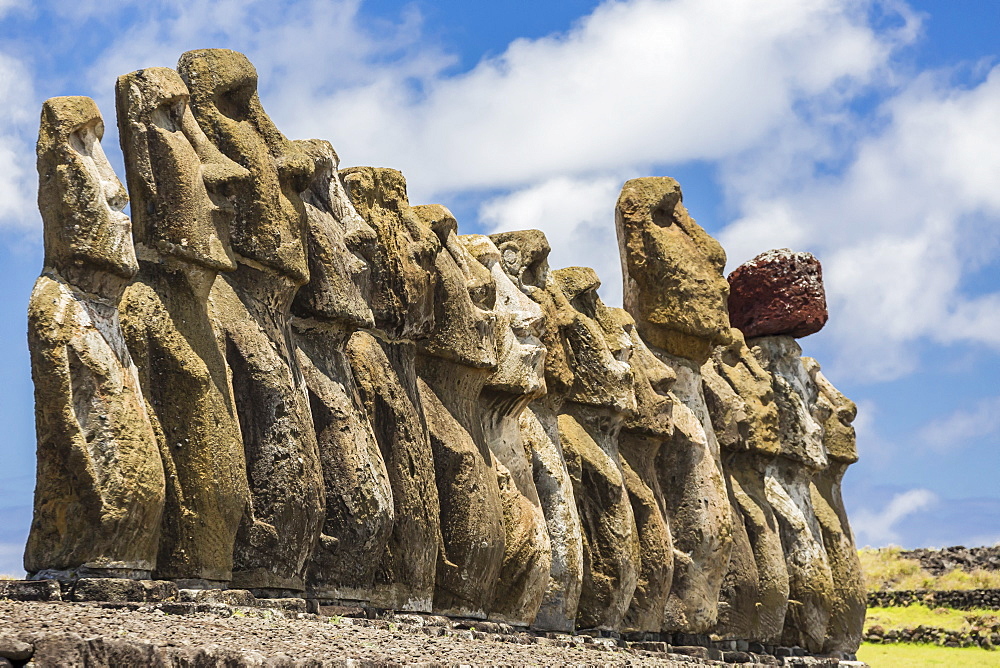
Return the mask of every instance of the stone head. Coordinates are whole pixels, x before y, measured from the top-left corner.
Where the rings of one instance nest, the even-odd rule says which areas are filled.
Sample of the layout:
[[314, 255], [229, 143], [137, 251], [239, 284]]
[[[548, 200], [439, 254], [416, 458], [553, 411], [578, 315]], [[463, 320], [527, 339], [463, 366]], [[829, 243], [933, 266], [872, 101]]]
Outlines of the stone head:
[[176, 72], [167, 68], [148, 68], [120, 76], [116, 88], [116, 103], [127, 178], [132, 196], [135, 242], [140, 252], [151, 251], [219, 271], [232, 271], [236, 266], [229, 239], [234, 213], [232, 198], [239, 182], [249, 178], [249, 172], [222, 154], [207, 138], [192, 114], [187, 87]]
[[39, 175], [38, 202], [44, 226], [45, 266], [56, 270], [71, 282], [103, 292], [99, 282], [87, 277], [95, 272], [115, 278], [114, 283], [129, 279], [139, 270], [131, 237], [131, 222], [122, 211], [129, 201], [127, 193], [104, 154], [100, 141], [104, 131], [103, 119], [94, 101], [86, 97], [53, 97], [43, 104], [37, 148], [37, 168]]
[[681, 189], [675, 180], [665, 177], [632, 179], [625, 183], [616, 206], [616, 225], [623, 269], [625, 307], [634, 317], [641, 335], [650, 345], [701, 364], [707, 359], [713, 346], [727, 343], [731, 339], [727, 305], [730, 286], [723, 275], [726, 258], [723, 248], [692, 219], [683, 205]]
[[433, 265], [438, 278], [435, 301], [435, 325], [429, 336], [420, 344], [423, 354], [448, 360], [463, 366], [480, 369], [493, 368], [497, 363], [497, 339], [496, 286], [492, 274], [468, 252], [457, 236], [457, 221], [448, 209], [439, 205], [422, 205], [412, 209], [426, 227], [434, 232], [441, 244]]
[[346, 193], [338, 173], [339, 159], [330, 142], [315, 139], [295, 142], [303, 152], [313, 160], [314, 170], [308, 189], [302, 193], [308, 220], [308, 252], [310, 281], [297, 292], [292, 308], [296, 316], [344, 324], [351, 328], [371, 327], [375, 324], [369, 303], [373, 290], [371, 264], [377, 234], [356, 211]]
[[804, 357], [802, 361], [806, 369], [818, 388], [818, 396], [814, 409], [815, 416], [824, 428], [823, 445], [831, 461], [849, 464], [856, 462], [858, 458], [856, 443], [856, 433], [853, 424], [857, 414], [857, 405], [841, 393], [821, 372], [819, 363], [814, 358]]
[[236, 215], [231, 234], [231, 246], [238, 255], [265, 266], [300, 285], [308, 280], [308, 269], [304, 242], [306, 224], [304, 206], [299, 194], [308, 187], [314, 163], [279, 131], [263, 109], [257, 91], [257, 72], [244, 54], [225, 49], [205, 49], [187, 52], [180, 57], [178, 70], [188, 87], [194, 115], [210, 140], [228, 157], [247, 169], [251, 175], [235, 188]]
[[369, 258], [373, 290], [370, 301], [376, 328], [389, 338], [419, 340], [428, 336], [434, 326], [434, 301], [438, 278], [434, 263], [442, 245], [436, 234], [422, 222], [408, 203], [405, 179], [399, 171], [385, 168], [353, 167], [340, 172], [349, 200], [357, 212], [374, 230], [376, 239]]
[[669, 439], [673, 434], [673, 402], [670, 395], [670, 390], [676, 380], [676, 373], [653, 353], [646, 345], [639, 334], [632, 316], [622, 309], [610, 309], [619, 320], [623, 328], [630, 338], [632, 349], [630, 365], [632, 371], [636, 401], [636, 412], [626, 419], [622, 427], [623, 431], [659, 439]]
[[487, 390], [534, 399], [546, 392], [544, 373], [546, 349], [540, 338], [544, 328], [545, 319], [541, 307], [521, 290], [504, 270], [501, 252], [489, 237], [481, 235], [467, 235], [459, 237], [470, 254], [489, 271], [496, 286], [497, 342], [497, 367], [485, 386]]
[[733, 450], [745, 450], [766, 456], [776, 456], [782, 448], [778, 434], [779, 419], [777, 406], [774, 399], [774, 378], [760, 363], [748, 347], [741, 331], [733, 327], [731, 343], [714, 349], [711, 359], [706, 364], [725, 384], [730, 394], [719, 396], [711, 389], [708, 374], [703, 372], [706, 399], [715, 424], [720, 418], [735, 423], [731, 425], [717, 425], [715, 430], [722, 448]]
[[636, 404], [633, 375], [629, 362], [632, 350], [632, 344], [620, 321], [609, 308], [604, 305], [597, 293], [600, 281], [593, 269], [582, 267], [569, 267], [552, 272], [555, 283], [569, 304], [568, 323], [562, 328], [570, 358], [570, 368], [573, 376], [571, 388], [564, 399], [577, 403], [608, 408], [615, 412], [628, 415], [634, 413]]
[[541, 335], [541, 339], [547, 351], [545, 362], [545, 379], [548, 396], [554, 400], [566, 396], [571, 390], [573, 378], [566, 338], [563, 334], [564, 327], [573, 320], [573, 310], [562, 291], [555, 282], [549, 269], [548, 258], [551, 248], [543, 232], [535, 229], [497, 233], [489, 236], [501, 253], [501, 265], [508, 276], [526, 294], [541, 307], [546, 325]]

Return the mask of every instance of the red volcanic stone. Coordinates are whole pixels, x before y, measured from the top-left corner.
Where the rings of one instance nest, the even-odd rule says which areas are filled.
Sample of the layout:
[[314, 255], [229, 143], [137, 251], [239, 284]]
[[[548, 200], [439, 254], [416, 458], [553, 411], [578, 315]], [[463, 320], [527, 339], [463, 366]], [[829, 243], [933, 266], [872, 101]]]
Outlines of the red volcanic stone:
[[810, 253], [792, 251], [788, 249], [778, 249], [765, 252], [740, 266], [728, 276], [731, 289], [728, 304], [731, 324], [743, 332], [746, 338], [771, 335], [788, 335], [799, 338], [815, 333], [827, 323], [828, 315], [820, 262]]

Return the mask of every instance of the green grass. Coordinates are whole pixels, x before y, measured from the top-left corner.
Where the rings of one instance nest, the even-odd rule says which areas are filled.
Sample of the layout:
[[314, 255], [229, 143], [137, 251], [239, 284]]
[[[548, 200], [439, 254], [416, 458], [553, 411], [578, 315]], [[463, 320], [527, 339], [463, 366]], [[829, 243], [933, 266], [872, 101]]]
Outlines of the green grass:
[[968, 572], [957, 569], [936, 577], [923, 569], [918, 560], [905, 558], [900, 555], [902, 548], [892, 546], [878, 549], [866, 548], [859, 549], [859, 556], [869, 591], [902, 590], [939, 590], [1000, 589], [1000, 572], [980, 569]]
[[865, 624], [865, 629], [877, 624], [887, 631], [893, 629], [913, 628], [919, 626], [934, 627], [952, 631], [970, 630], [975, 624], [980, 626], [990, 618], [996, 620], [1000, 612], [992, 610], [979, 609], [966, 611], [947, 608], [938, 608], [932, 609], [924, 604], [901, 607], [891, 607], [885, 608], [873, 607], [868, 609]]
[[864, 643], [858, 651], [858, 659], [867, 663], [873, 668], [897, 668], [903, 666], [910, 668], [941, 667], [980, 668], [996, 668], [999, 658], [997, 653], [975, 647], [965, 648], [948, 648], [934, 645], [914, 644], [874, 644]]

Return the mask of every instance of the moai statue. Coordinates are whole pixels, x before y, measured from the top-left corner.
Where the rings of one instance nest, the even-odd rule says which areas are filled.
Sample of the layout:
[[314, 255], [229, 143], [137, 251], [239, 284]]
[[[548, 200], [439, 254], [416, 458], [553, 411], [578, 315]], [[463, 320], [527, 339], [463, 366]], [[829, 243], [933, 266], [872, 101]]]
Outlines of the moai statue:
[[375, 325], [368, 301], [372, 292], [370, 260], [376, 237], [374, 231], [355, 210], [345, 192], [338, 173], [338, 158], [329, 142], [312, 140], [295, 142], [314, 161], [314, 173], [309, 189], [302, 194], [308, 219], [309, 282], [298, 291], [292, 305], [297, 357], [305, 376], [325, 480], [326, 518], [320, 541], [310, 562], [306, 589], [313, 598], [369, 604], [376, 571], [392, 531], [393, 503], [389, 477], [345, 352], [348, 339], [358, 329]]
[[292, 347], [290, 308], [294, 295], [309, 277], [306, 249], [307, 216], [299, 193], [309, 186], [314, 163], [276, 128], [263, 109], [257, 94], [257, 73], [243, 54], [223, 49], [207, 49], [183, 53], [177, 68], [190, 89], [193, 113], [211, 140], [222, 152], [251, 173], [235, 190], [236, 215], [230, 241], [237, 256], [237, 268], [215, 283], [210, 298], [213, 319], [221, 333], [242, 431], [251, 500], [240, 527], [234, 551], [233, 587], [246, 588], [264, 596], [303, 591], [306, 565], [318, 542], [326, 515], [323, 474], [310, 412], [306, 383]]
[[555, 280], [572, 309], [563, 332], [571, 360], [572, 382], [563, 402], [558, 419], [559, 434], [583, 529], [584, 572], [577, 618], [578, 628], [619, 629], [632, 600], [640, 569], [639, 540], [618, 451], [618, 436], [623, 420], [636, 411], [632, 371], [628, 362], [631, 352], [631, 341], [614, 312], [603, 304], [597, 294], [600, 281], [592, 268], [570, 267], [552, 272]]
[[495, 286], [491, 273], [469, 254], [457, 237], [457, 222], [448, 210], [437, 204], [413, 208], [427, 227], [435, 232], [442, 243], [434, 263], [439, 279], [435, 301], [435, 326], [428, 337], [420, 342], [417, 359], [418, 385], [431, 439], [441, 513], [442, 550], [436, 576], [434, 608], [438, 613], [485, 619], [492, 606], [504, 557], [503, 507], [493, 455], [487, 444], [483, 426], [483, 411], [477, 397], [497, 366]]
[[765, 467], [765, 494], [777, 518], [789, 579], [789, 604], [785, 618], [782, 644], [802, 646], [812, 652], [823, 651], [833, 604], [834, 586], [821, 528], [810, 494], [813, 477], [828, 466], [823, 426], [814, 416], [812, 408], [817, 405], [819, 389], [801, 359], [801, 349], [793, 337], [806, 335], [819, 329], [826, 320], [826, 308], [819, 264], [811, 255], [781, 249], [762, 254], [737, 268], [729, 277], [732, 293], [729, 302], [734, 313], [734, 325], [754, 338], [747, 338], [747, 345], [771, 376], [775, 403], [777, 408], [779, 452]]
[[34, 384], [37, 439], [37, 478], [34, 500], [34, 515], [24, 557], [24, 568], [35, 578], [100, 576], [146, 578], [155, 570], [164, 500], [164, 475], [153, 427], [141, 392], [137, 370], [126, 347], [119, 320], [118, 306], [125, 286], [139, 269], [131, 240], [129, 218], [122, 212], [129, 198], [100, 147], [105, 125], [96, 104], [88, 97], [58, 97], [44, 102], [37, 146], [38, 200], [44, 227], [45, 266], [32, 291], [28, 312], [28, 339]]
[[582, 527], [571, 480], [559, 439], [558, 415], [572, 379], [561, 328], [569, 322], [572, 309], [549, 271], [547, 260], [551, 248], [543, 233], [537, 230], [498, 233], [490, 236], [501, 252], [501, 264], [505, 272], [521, 290], [540, 306], [545, 318], [545, 325], [540, 338], [546, 349], [545, 376], [547, 394], [532, 401], [518, 418], [519, 431], [532, 464], [533, 478], [547, 526], [551, 552], [551, 568], [546, 590], [532, 626], [539, 630], [568, 632], [574, 630], [583, 579], [583, 554]]
[[674, 545], [674, 573], [663, 630], [702, 635], [713, 629], [717, 623], [719, 594], [732, 551], [732, 519], [721, 464], [719, 447], [702, 393], [700, 368], [715, 346], [730, 342], [726, 300], [729, 288], [722, 273], [725, 262], [724, 250], [689, 215], [683, 205], [680, 187], [672, 178], [636, 178], [625, 183], [617, 204], [616, 221], [623, 271], [625, 309], [634, 317], [639, 334], [656, 356], [674, 371], [677, 379], [670, 392], [675, 397], [673, 438], [660, 451], [657, 467]]
[[780, 642], [789, 595], [788, 575], [776, 518], [765, 494], [765, 471], [768, 464], [779, 452], [777, 407], [774, 401], [771, 375], [762, 368], [747, 346], [741, 332], [734, 328], [732, 332], [733, 343], [716, 348], [711, 359], [702, 367], [703, 387], [715, 431], [719, 440], [733, 518], [734, 548], [721, 593], [719, 622], [715, 633], [723, 637], [775, 644]]
[[219, 272], [231, 272], [236, 266], [228, 240], [234, 212], [229, 196], [236, 183], [249, 176], [247, 171], [222, 155], [208, 140], [191, 113], [187, 88], [176, 72], [167, 68], [149, 68], [119, 77], [116, 90], [119, 130], [134, 218], [133, 234], [140, 261], [139, 277], [126, 290], [120, 310], [125, 337], [140, 372], [142, 389], [158, 424], [161, 455], [167, 479], [166, 501], [156, 577], [179, 580], [183, 585], [225, 587], [231, 579], [235, 536], [249, 499], [242, 440], [226, 364], [208, 313], [208, 294]]
[[533, 622], [548, 585], [552, 558], [545, 518], [534, 482], [532, 468], [517, 420], [529, 402], [545, 394], [544, 369], [545, 349], [539, 338], [544, 326], [544, 316], [540, 306], [521, 291], [504, 271], [499, 250], [488, 237], [479, 234], [459, 237], [470, 254], [489, 270], [496, 286], [497, 342], [497, 367], [488, 380], [479, 398], [482, 408], [485, 439], [494, 457], [498, 471], [505, 532], [505, 553], [490, 618], [525, 627]]
[[394, 518], [388, 543], [377, 563], [371, 604], [397, 610], [431, 612], [437, 563], [441, 543], [440, 514], [433, 457], [427, 426], [417, 387], [415, 342], [427, 337], [434, 325], [435, 261], [441, 245], [436, 235], [422, 223], [408, 204], [405, 180], [397, 170], [358, 167], [340, 171], [350, 200], [358, 213], [372, 226], [377, 236], [369, 261], [373, 291], [369, 302], [374, 316], [374, 333], [356, 331], [348, 341], [347, 354], [387, 470], [391, 487]]
[[817, 401], [811, 410], [824, 429], [823, 444], [830, 464], [813, 477], [810, 489], [813, 506], [819, 522], [833, 580], [833, 594], [831, 615], [822, 652], [844, 657], [855, 654], [860, 645], [867, 604], [866, 588], [857, 550], [842, 498], [841, 485], [846, 468], [858, 460], [855, 431], [852, 424], [857, 413], [857, 407], [829, 382], [821, 372], [819, 364], [813, 359], [805, 357], [803, 363], [819, 390]]
[[674, 372], [651, 352], [639, 335], [632, 317], [622, 309], [614, 309], [631, 340], [632, 352], [630, 363], [633, 372], [637, 407], [636, 413], [625, 420], [619, 438], [619, 448], [624, 478], [637, 527], [640, 550], [640, 568], [635, 593], [624, 619], [624, 628], [631, 631], [646, 632], [659, 632], [663, 627], [666, 605], [673, 579], [673, 543], [666, 513], [666, 499], [661, 487], [656, 465], [660, 448], [673, 437], [673, 402], [668, 392], [676, 379]]

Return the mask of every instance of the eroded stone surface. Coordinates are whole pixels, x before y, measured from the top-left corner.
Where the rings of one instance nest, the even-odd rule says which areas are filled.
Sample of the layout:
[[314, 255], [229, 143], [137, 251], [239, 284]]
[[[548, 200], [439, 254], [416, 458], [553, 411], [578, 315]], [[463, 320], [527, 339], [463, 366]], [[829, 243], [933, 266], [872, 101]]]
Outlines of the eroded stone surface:
[[244, 55], [224, 49], [207, 49], [183, 53], [177, 68], [191, 91], [191, 104], [198, 122], [219, 151], [248, 170], [250, 177], [233, 185], [236, 214], [229, 239], [239, 258], [237, 268], [213, 284], [210, 299], [212, 317], [221, 334], [241, 427], [251, 499], [235, 541], [233, 585], [241, 588], [303, 590], [306, 564], [319, 538], [325, 514], [324, 480], [304, 378], [291, 344], [290, 305], [298, 289], [309, 280], [305, 236], [308, 221], [300, 193], [307, 188], [314, 169], [313, 161], [275, 127], [257, 98], [257, 72]]
[[811, 253], [793, 252], [789, 249], [776, 249], [761, 254], [740, 266], [729, 275], [730, 293], [728, 301], [731, 323], [748, 337], [787, 335], [799, 338], [818, 332], [826, 324], [828, 317], [821, 265]]
[[39, 202], [44, 227], [45, 267], [31, 294], [28, 312], [28, 338], [35, 391], [37, 442], [37, 475], [33, 519], [23, 563], [29, 573], [90, 572], [127, 577], [147, 577], [155, 569], [166, 485], [158, 445], [140, 386], [138, 372], [124, 341], [117, 308], [125, 287], [138, 268], [130, 236], [130, 220], [122, 211], [129, 199], [102, 150], [103, 121], [95, 103], [86, 97], [53, 98], [44, 103], [38, 142]]

